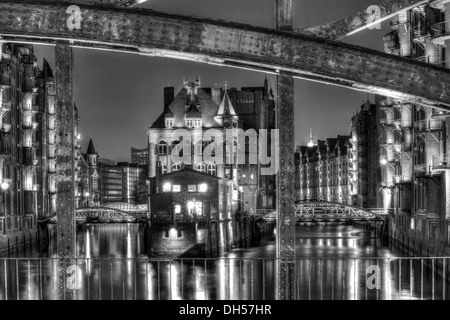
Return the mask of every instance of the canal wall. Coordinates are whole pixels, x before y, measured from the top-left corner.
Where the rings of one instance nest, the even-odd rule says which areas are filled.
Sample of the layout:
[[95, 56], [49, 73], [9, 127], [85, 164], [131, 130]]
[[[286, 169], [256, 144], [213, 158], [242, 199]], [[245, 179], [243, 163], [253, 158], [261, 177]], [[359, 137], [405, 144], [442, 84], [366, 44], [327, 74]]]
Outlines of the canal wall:
[[16, 255], [17, 253], [33, 246], [39, 246], [44, 244], [49, 243], [50, 239], [56, 237], [56, 226], [51, 224], [38, 224], [36, 228], [31, 229], [19, 230], [14, 231], [13, 229], [6, 234], [0, 236], [0, 256], [4, 257], [12, 255]]
[[406, 254], [411, 256], [426, 257], [431, 257], [450, 256], [450, 247], [449, 247], [445, 237], [439, 235], [439, 233], [434, 232], [430, 232], [435, 221], [431, 221], [428, 219], [420, 219], [420, 217], [413, 220], [405, 215], [401, 215], [400, 214], [387, 216], [385, 227], [382, 231], [382, 237], [388, 240], [390, 245], [400, 250]]
[[382, 238], [382, 233], [384, 221], [351, 221], [349, 224], [356, 227], [369, 230], [375, 230], [375, 235], [381, 238]]

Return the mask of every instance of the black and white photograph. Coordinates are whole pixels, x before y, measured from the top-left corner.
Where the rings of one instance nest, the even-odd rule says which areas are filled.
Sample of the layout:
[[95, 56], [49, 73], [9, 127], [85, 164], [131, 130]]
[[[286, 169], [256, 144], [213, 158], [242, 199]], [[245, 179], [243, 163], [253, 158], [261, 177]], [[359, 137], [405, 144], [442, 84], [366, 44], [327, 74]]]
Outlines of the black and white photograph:
[[292, 312], [298, 312], [305, 301], [450, 300], [450, 0], [0, 0], [0, 300], [145, 300], [152, 312], [167, 312], [167, 316], [228, 317], [248, 315], [261, 317], [282, 316], [280, 300], [291, 300]]

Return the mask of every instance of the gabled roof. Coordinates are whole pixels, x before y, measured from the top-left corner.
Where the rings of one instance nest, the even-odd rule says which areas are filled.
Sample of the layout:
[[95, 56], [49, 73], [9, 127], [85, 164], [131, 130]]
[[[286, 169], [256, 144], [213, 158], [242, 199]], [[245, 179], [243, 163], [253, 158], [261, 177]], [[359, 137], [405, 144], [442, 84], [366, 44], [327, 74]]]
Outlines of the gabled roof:
[[[211, 98], [202, 88], [198, 88], [197, 93], [196, 102], [191, 101], [188, 109], [186, 111], [186, 101], [188, 101], [188, 93], [186, 88], [183, 87], [168, 107], [169, 111], [173, 116], [174, 121], [173, 126], [175, 128], [185, 126], [185, 118], [188, 112], [190, 117], [193, 116], [202, 118], [202, 123], [204, 127], [216, 128], [220, 125], [214, 120], [214, 116], [217, 114], [218, 106], [213, 102]], [[150, 129], [161, 129], [166, 127], [165, 120], [167, 111], [161, 114], [151, 126]]]
[[192, 101], [189, 108], [186, 113], [186, 118], [201, 118], [202, 116], [201, 112], [197, 109], [197, 106], [195, 102], [193, 101]]

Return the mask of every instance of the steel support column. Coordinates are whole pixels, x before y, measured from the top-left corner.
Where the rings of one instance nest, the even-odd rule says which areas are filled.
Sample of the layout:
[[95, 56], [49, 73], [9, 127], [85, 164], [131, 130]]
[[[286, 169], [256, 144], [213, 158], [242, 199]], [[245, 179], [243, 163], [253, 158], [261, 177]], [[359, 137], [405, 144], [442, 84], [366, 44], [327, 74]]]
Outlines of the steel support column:
[[56, 205], [57, 219], [57, 251], [59, 259], [58, 262], [58, 293], [60, 299], [70, 300], [75, 299], [75, 289], [76, 284], [71, 282], [71, 278], [68, 269], [73, 263], [73, 258], [76, 253], [76, 240], [74, 191], [75, 187], [74, 176], [75, 171], [74, 152], [74, 115], [73, 92], [73, 56], [72, 49], [68, 42], [60, 43], [56, 43], [55, 58], [56, 97], [57, 115], [56, 142], [57, 146], [56, 150], [57, 160], [56, 164], [57, 174], [57, 201]]
[[[294, 91], [294, 78], [292, 73], [281, 71], [277, 78], [277, 127], [279, 131], [279, 170], [277, 176], [277, 253], [278, 263], [277, 286], [277, 298], [281, 300], [290, 300], [295, 299], [295, 216], [294, 200], [295, 198], [294, 189]], [[277, 29], [288, 30], [292, 30], [292, 0], [276, 0], [276, 19]]]

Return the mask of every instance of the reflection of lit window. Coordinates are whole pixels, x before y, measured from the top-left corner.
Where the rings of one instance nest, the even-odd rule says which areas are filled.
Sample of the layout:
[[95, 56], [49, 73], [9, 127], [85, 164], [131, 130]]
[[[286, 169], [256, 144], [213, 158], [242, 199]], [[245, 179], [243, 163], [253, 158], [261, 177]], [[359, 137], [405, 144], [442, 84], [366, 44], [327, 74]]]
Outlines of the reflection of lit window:
[[195, 185], [188, 185], [188, 192], [196, 192], [197, 190], [197, 186]]
[[179, 185], [173, 185], [172, 190], [174, 192], [181, 192], [181, 186]]
[[175, 214], [180, 214], [181, 212], [181, 205], [175, 205], [174, 212], [175, 210]]
[[205, 184], [200, 184], [198, 187], [199, 192], [206, 192], [207, 190], [207, 184], [203, 183]]
[[170, 192], [171, 190], [171, 184], [169, 183], [165, 183], [163, 186], [163, 192]]

